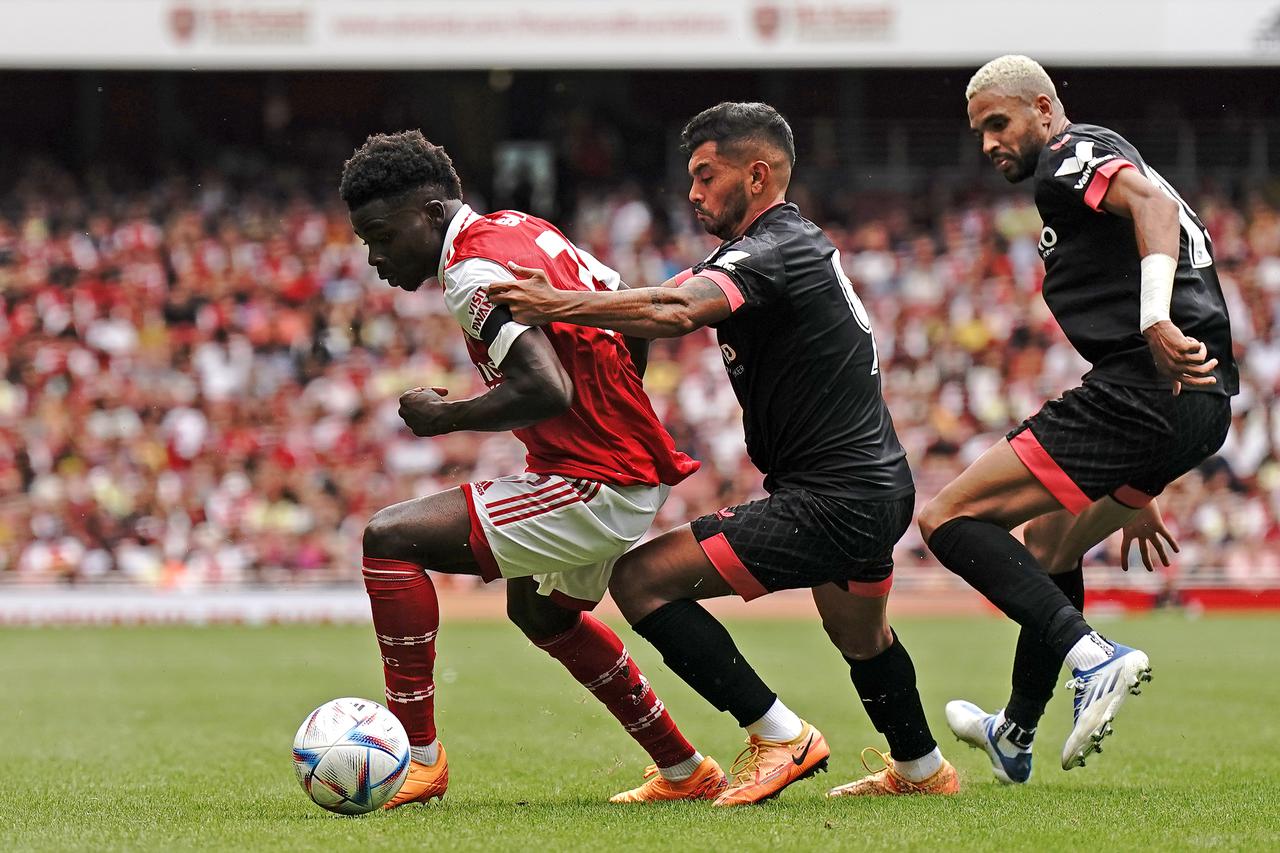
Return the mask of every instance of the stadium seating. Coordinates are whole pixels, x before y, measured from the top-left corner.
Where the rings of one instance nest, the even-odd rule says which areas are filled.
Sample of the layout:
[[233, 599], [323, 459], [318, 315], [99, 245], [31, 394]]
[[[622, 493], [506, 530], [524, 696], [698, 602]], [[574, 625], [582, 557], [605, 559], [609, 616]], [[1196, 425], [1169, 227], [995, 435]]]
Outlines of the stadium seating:
[[[359, 538], [365, 520], [382, 505], [522, 467], [522, 448], [508, 435], [460, 434], [432, 441], [413, 438], [396, 417], [398, 394], [414, 385], [442, 385], [459, 397], [484, 390], [437, 293], [395, 293], [375, 278], [330, 188], [317, 186], [310, 197], [287, 185], [239, 187], [210, 174], [115, 192], [47, 165], [31, 164], [0, 221], [0, 584], [116, 583], [169, 588], [254, 584], [354, 582], [359, 576]], [[924, 216], [904, 198], [881, 198], [872, 212], [822, 221], [873, 318], [887, 397], [913, 465], [922, 502], [1013, 424], [1076, 382], [1084, 368], [1039, 299], [1038, 218], [1027, 197], [1004, 194], [945, 200]], [[1234, 429], [1220, 455], [1166, 492], [1161, 507], [1183, 546], [1176, 570], [1247, 582], [1280, 578], [1280, 348], [1275, 319], [1280, 303], [1280, 210], [1258, 198], [1240, 204], [1208, 191], [1192, 199], [1211, 231], [1232, 314], [1243, 380]], [[759, 477], [744, 455], [738, 411], [709, 331], [655, 346], [645, 384], [679, 444], [704, 462], [704, 471], [677, 489], [660, 516], [659, 530], [759, 491]], [[661, 197], [671, 210], [631, 189], [583, 194], [561, 222], [571, 236], [634, 283], [656, 283], [707, 254], [709, 239], [691, 227], [679, 193]], [[913, 528], [899, 547], [900, 578], [933, 564]], [[1115, 563], [1114, 542], [1090, 555], [1089, 563]], [[801, 185], [792, 195], [803, 205], [813, 196]]]

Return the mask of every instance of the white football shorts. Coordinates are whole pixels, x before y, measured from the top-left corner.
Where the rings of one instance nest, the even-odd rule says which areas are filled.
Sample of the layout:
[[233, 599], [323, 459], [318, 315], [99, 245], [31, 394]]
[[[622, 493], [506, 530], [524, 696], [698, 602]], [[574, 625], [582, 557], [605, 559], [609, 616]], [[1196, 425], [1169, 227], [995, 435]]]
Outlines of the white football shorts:
[[539, 583], [538, 592], [567, 607], [589, 610], [599, 603], [607, 589], [615, 562], [646, 533], [671, 490], [667, 485], [616, 486], [593, 481], [545, 474], [523, 473], [493, 480], [468, 483], [461, 487], [467, 500], [471, 523], [470, 544], [485, 582], [503, 578], [534, 577]]

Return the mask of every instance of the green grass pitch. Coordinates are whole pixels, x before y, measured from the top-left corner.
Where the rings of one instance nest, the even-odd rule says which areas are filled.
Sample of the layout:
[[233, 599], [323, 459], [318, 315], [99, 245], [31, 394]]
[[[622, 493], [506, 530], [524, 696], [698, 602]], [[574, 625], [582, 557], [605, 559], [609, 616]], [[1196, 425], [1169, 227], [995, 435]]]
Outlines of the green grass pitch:
[[[1015, 627], [997, 618], [902, 620], [896, 626], [915, 660], [934, 733], [964, 779], [960, 797], [826, 802], [825, 787], [854, 778], [862, 746], [884, 746], [858, 707], [844, 665], [815, 622], [731, 622], [741, 648], [789, 705], [824, 730], [833, 749], [830, 773], [796, 785], [775, 801], [758, 807], [716, 811], [703, 803], [639, 807], [609, 806], [607, 796], [636, 783], [647, 759], [594, 700], [512, 626], [499, 622], [454, 623], [444, 614], [437, 672], [439, 726], [451, 760], [451, 788], [443, 804], [353, 818], [329, 815], [306, 800], [289, 762], [292, 735], [307, 711], [331, 698], [348, 694], [381, 699], [381, 676], [371, 630], [351, 626], [0, 630], [0, 670], [5, 724], [0, 730], [0, 850], [735, 850], [952, 850], [1275, 849], [1280, 839], [1280, 621], [1271, 616], [1189, 619], [1174, 613], [1099, 624], [1106, 633], [1150, 651], [1156, 680], [1124, 709], [1103, 755], [1066, 774], [1057, 765], [1069, 718], [1069, 694], [1061, 690], [1040, 729], [1033, 784], [1015, 789], [995, 784], [983, 756], [951, 740], [941, 713], [946, 699], [963, 696], [992, 708], [1005, 700]], [[729, 716], [714, 712], [664, 668], [651, 648], [624, 628], [621, 633], [691, 741], [727, 766], [740, 747], [741, 734]]]

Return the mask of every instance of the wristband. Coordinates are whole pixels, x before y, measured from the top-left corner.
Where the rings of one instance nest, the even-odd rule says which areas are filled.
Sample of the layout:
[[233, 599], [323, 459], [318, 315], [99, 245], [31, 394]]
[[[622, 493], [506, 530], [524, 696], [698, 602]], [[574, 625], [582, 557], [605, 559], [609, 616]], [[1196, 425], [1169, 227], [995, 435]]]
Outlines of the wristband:
[[1177, 259], [1162, 253], [1154, 253], [1141, 258], [1140, 332], [1159, 322], [1170, 320], [1170, 305], [1177, 266]]

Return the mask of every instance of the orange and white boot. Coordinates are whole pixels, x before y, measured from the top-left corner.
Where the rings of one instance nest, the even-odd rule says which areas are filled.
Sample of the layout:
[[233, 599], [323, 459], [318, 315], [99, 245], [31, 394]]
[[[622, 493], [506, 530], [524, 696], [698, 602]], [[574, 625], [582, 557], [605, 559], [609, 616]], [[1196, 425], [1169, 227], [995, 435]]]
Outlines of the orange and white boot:
[[791, 784], [826, 770], [830, 751], [823, 735], [809, 723], [804, 723], [800, 735], [791, 741], [783, 742], [769, 741], [752, 734], [747, 741], [747, 748], [740, 753], [731, 769], [733, 777], [728, 786], [714, 802], [714, 806], [733, 806], [757, 803], [774, 797]]
[[447, 789], [449, 778], [448, 764], [443, 744], [437, 742], [438, 752], [436, 762], [429, 765], [412, 760], [409, 766], [409, 773], [399, 791], [391, 800], [384, 805], [382, 809], [391, 809], [413, 802], [427, 803], [432, 799], [442, 799]]
[[650, 765], [644, 772], [644, 782], [639, 787], [616, 794], [609, 799], [610, 803], [640, 803], [666, 801], [715, 799], [725, 788], [727, 783], [725, 774], [717, 762], [711, 757], [705, 757], [687, 780], [671, 781], [661, 776], [656, 765]]
[[[921, 794], [932, 795], [952, 795], [959, 792], [960, 786], [958, 773], [950, 763], [943, 758], [941, 767], [925, 780], [914, 782], [900, 775], [896, 770], [891, 756], [872, 747], [867, 747], [862, 751], [861, 760], [869, 775], [861, 779], [834, 788], [827, 792], [827, 797], [903, 795]], [[881, 770], [873, 771], [867, 761], [868, 751], [885, 764]]]

